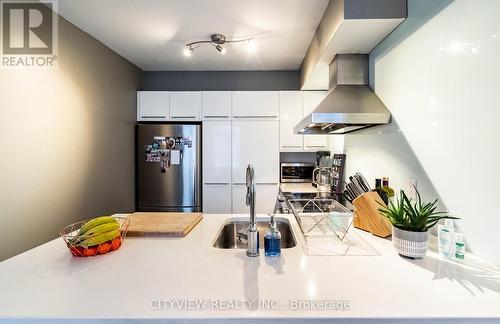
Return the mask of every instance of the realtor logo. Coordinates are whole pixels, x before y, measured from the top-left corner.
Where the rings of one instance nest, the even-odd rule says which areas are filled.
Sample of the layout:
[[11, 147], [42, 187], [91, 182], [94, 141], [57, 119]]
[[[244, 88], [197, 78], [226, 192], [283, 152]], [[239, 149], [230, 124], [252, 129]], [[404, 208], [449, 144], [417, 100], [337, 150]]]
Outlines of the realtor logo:
[[17, 68], [54, 67], [57, 60], [57, 15], [54, 11], [55, 1], [1, 1], [2, 54], [1, 60], [2, 64], [2, 68]]

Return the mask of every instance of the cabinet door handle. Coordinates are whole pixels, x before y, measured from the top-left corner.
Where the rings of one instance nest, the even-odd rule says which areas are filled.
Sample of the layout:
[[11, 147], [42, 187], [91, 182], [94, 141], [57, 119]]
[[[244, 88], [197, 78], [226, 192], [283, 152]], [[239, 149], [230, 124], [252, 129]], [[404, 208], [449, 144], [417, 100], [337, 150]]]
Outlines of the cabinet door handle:
[[229, 115], [212, 115], [208, 116], [205, 116], [203, 117], [208, 119], [209, 118], [229, 118]]
[[299, 145], [282, 145], [282, 147], [288, 147], [299, 148], [303, 146]]
[[229, 185], [229, 182], [219, 183], [214, 183], [208, 182], [203, 184], [208, 185]]
[[171, 116], [172, 119], [177, 119], [175, 118], [181, 119], [179, 118], [186, 119], [194, 119], [198, 117], [196, 116]]
[[[276, 185], [279, 183], [275, 182], [256, 182], [256, 185]], [[246, 183], [239, 183], [235, 182], [237, 183], [233, 183], [233, 185], [246, 185]]]
[[155, 119], [162, 118], [166, 118], [166, 116], [141, 116], [142, 119]]
[[279, 116], [275, 115], [255, 115], [251, 116], [234, 116], [234, 118], [240, 119], [257, 118], [276, 118]]

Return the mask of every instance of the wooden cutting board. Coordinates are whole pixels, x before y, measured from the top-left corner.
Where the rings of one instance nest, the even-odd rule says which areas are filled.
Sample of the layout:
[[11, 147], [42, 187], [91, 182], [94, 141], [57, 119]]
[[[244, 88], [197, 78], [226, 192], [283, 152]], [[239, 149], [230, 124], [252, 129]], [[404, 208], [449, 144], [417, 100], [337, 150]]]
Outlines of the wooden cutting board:
[[202, 220], [202, 213], [188, 213], [166, 212], [136, 212], [126, 217], [130, 220], [127, 236], [139, 237], [150, 236], [175, 237], [184, 237]]

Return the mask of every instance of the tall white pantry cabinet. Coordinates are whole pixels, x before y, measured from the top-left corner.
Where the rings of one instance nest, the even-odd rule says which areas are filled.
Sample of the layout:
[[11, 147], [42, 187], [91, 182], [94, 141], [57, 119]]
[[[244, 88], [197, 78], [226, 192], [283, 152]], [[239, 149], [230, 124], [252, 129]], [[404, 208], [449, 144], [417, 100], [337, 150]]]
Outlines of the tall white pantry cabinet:
[[238, 91], [232, 93], [233, 103], [232, 144], [233, 209], [233, 213], [248, 213], [248, 208], [245, 204], [246, 189], [245, 178], [247, 165], [252, 164], [255, 170], [256, 192], [256, 213], [269, 213], [273, 211], [279, 186], [279, 108], [280, 100], [278, 91], [255, 91], [250, 92]]
[[203, 167], [203, 212], [220, 214], [237, 213], [248, 213], [249, 208], [245, 203], [246, 188], [245, 183], [245, 172], [248, 164], [252, 164], [255, 170], [256, 184], [256, 213], [273, 213], [276, 197], [279, 187], [279, 151], [312, 151], [328, 149], [328, 137], [322, 135], [313, 137], [295, 134], [292, 129], [300, 120], [312, 111], [325, 95], [325, 91], [195, 91], [178, 92], [158, 91], [139, 91], [137, 96], [138, 104], [137, 121], [201, 121], [203, 133], [202, 163]]
[[203, 135], [202, 139], [203, 145], [202, 151], [203, 177], [203, 213], [215, 213], [226, 214], [232, 212], [232, 175], [231, 171], [232, 161], [231, 145], [232, 141], [232, 121], [231, 117], [232, 105], [231, 92], [225, 91], [215, 92], [202, 92], [202, 124]]

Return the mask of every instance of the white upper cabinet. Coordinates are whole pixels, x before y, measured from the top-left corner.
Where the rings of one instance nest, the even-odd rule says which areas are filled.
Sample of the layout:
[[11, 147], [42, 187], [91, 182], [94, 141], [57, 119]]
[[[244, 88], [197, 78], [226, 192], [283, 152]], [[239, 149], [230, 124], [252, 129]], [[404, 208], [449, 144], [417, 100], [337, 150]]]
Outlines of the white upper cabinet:
[[203, 122], [203, 182], [211, 184], [218, 183], [223, 183], [230, 184], [231, 180], [231, 120], [209, 120]]
[[330, 135], [304, 135], [304, 150], [312, 151], [316, 151], [324, 149], [328, 150], [328, 136]]
[[303, 149], [303, 136], [294, 133], [294, 128], [297, 123], [301, 121], [303, 117], [302, 94], [300, 91], [281, 91], [280, 93], [280, 149], [283, 151], [299, 151]]
[[[325, 91], [302, 91], [303, 105], [303, 115], [304, 117], [310, 114], [317, 106], [326, 95], [329, 92]], [[328, 135], [304, 135], [304, 150], [311, 150], [315, 151], [323, 149], [328, 149]]]
[[228, 119], [231, 117], [231, 113], [232, 99], [230, 91], [206, 91], [202, 93], [202, 115], [203, 119]]
[[329, 91], [302, 91], [303, 107], [303, 112], [304, 116], [306, 116], [313, 112], [318, 105], [326, 96], [328, 92]]
[[176, 121], [192, 121], [201, 120], [201, 92], [197, 91], [184, 91], [182, 92], [170, 92], [170, 116], [171, 120]]
[[232, 91], [233, 115], [234, 118], [256, 118], [261, 117], [268, 118], [273, 117], [277, 118], [279, 115], [279, 92], [275, 91]]
[[137, 121], [162, 121], [169, 120], [170, 115], [170, 111], [169, 92], [165, 91], [137, 91]]
[[245, 183], [246, 168], [249, 163], [254, 166], [256, 183], [261, 183], [266, 184], [279, 182], [279, 120], [259, 120], [245, 119], [243, 120], [233, 120], [232, 125], [232, 175], [233, 183]]

